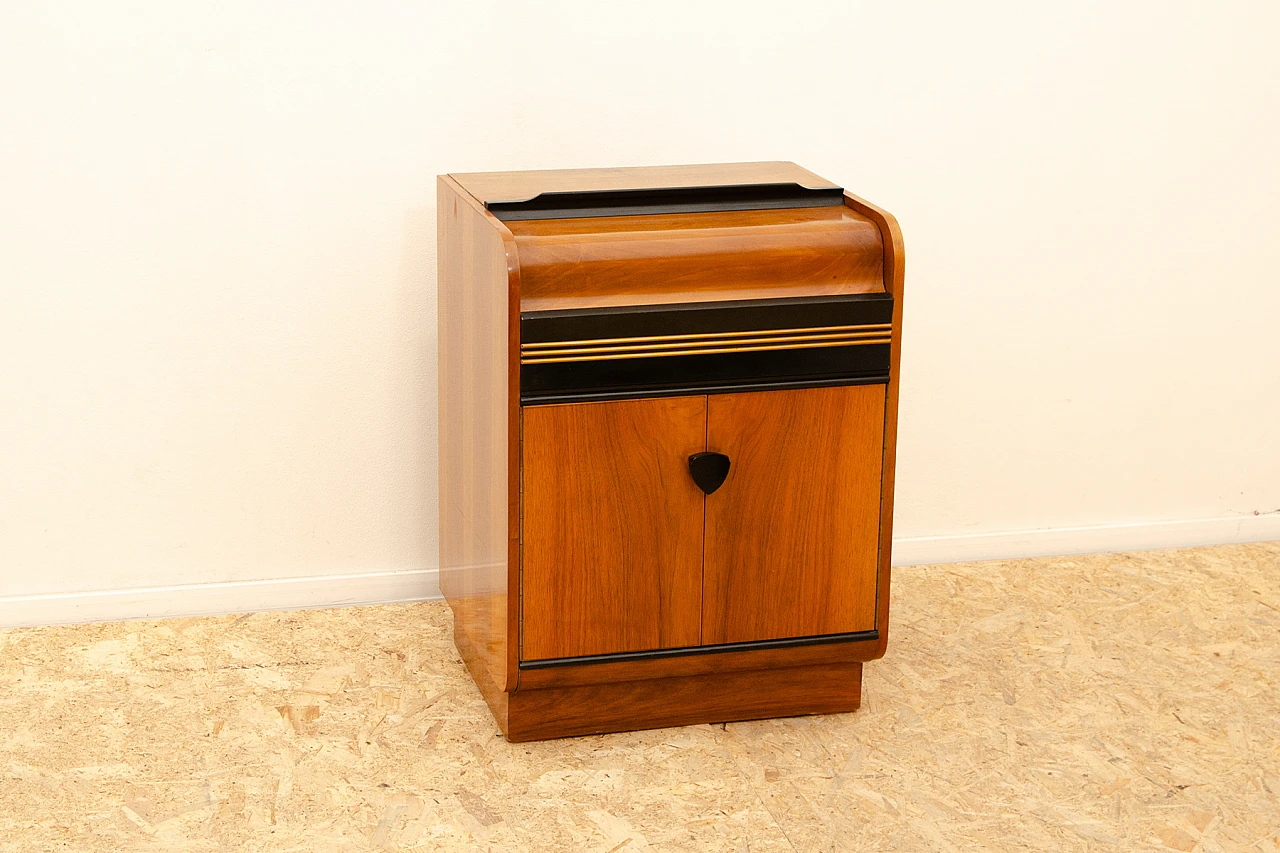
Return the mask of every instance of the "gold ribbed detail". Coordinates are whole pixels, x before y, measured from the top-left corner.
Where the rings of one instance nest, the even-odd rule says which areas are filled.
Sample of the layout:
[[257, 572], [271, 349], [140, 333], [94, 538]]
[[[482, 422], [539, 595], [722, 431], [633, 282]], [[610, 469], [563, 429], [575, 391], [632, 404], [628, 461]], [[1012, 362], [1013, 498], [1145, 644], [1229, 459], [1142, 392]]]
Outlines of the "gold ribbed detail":
[[756, 336], [779, 336], [797, 334], [845, 332], [890, 332], [892, 323], [876, 324], [776, 329], [650, 336], [593, 339], [536, 343], [521, 343], [522, 352], [555, 347], [595, 346], [609, 344], [636, 344], [661, 341], [688, 341], [733, 338]]
[[814, 327], [693, 334], [597, 339], [523, 344], [521, 364], [538, 364], [581, 361], [611, 360], [831, 347], [888, 344], [891, 340], [891, 324], [870, 324], [857, 326]]

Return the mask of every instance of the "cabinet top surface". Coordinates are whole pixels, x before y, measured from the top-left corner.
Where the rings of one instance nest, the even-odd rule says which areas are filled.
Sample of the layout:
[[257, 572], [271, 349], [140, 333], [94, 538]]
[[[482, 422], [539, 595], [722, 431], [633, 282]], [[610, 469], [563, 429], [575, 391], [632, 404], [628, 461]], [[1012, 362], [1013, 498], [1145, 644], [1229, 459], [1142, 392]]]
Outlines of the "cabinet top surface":
[[533, 198], [543, 193], [559, 193], [793, 183], [809, 189], [836, 189], [836, 185], [790, 161], [560, 170], [460, 173], [450, 173], [451, 177], [481, 203], [521, 201]]

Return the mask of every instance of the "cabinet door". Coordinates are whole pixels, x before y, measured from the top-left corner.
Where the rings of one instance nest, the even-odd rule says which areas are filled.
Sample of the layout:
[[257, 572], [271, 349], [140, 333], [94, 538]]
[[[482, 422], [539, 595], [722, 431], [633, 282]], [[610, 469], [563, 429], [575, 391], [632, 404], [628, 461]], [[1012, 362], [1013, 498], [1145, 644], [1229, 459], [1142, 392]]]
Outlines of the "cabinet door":
[[689, 476], [688, 457], [705, 449], [706, 401], [705, 396], [527, 407], [523, 410], [522, 627], [522, 659], [532, 660], [699, 645], [700, 637], [704, 505], [703, 494]]
[[709, 397], [707, 449], [729, 455], [731, 466], [727, 481], [706, 500], [703, 642], [708, 644], [812, 636], [874, 629], [885, 393], [884, 385], [857, 386], [720, 395]]

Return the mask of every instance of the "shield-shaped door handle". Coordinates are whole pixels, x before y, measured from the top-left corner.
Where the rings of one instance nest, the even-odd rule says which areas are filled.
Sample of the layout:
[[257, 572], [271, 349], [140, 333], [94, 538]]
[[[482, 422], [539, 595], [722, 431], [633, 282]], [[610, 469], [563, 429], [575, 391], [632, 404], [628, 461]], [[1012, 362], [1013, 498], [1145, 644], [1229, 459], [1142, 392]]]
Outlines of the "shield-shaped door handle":
[[709, 495], [716, 491], [724, 482], [730, 470], [730, 458], [723, 454], [714, 452], [703, 452], [689, 456], [689, 470], [694, 481], [705, 494]]

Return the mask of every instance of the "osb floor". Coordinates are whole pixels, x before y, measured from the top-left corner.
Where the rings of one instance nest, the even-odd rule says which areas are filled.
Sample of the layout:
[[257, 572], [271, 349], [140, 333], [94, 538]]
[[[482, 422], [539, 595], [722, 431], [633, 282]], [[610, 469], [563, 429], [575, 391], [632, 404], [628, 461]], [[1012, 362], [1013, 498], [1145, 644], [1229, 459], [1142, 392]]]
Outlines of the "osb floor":
[[434, 850], [625, 851], [1236, 850], [1276, 853], [1280, 836], [1280, 543], [1207, 549], [899, 569], [895, 576], [893, 629], [888, 657], [866, 667], [863, 708], [854, 714], [663, 730], [513, 746], [502, 739], [451, 645], [449, 612], [443, 603], [2, 631], [0, 644], [0, 851], [237, 850], [259, 851]]

